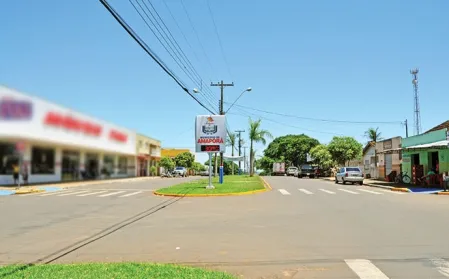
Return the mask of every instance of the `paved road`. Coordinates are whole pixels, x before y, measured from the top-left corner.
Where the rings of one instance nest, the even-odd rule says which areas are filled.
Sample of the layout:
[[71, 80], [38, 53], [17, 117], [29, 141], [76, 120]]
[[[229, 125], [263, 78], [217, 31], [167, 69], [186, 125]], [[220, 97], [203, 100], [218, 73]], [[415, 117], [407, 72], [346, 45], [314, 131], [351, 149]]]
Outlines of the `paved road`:
[[[184, 263], [224, 270], [249, 278], [404, 278], [449, 278], [449, 246], [446, 240], [449, 235], [449, 200], [446, 196], [411, 194], [401, 194], [370, 187], [335, 184], [326, 181], [285, 177], [268, 177], [268, 182], [273, 186], [273, 191], [257, 195], [233, 197], [201, 198], [164, 198], [151, 195], [149, 190], [158, 188], [162, 183], [172, 183], [173, 179], [103, 185], [75, 189], [88, 192], [62, 196], [62, 195], [18, 197], [0, 197], [2, 212], [0, 216], [0, 264], [20, 261], [41, 262], [124, 261], [133, 260]], [[103, 194], [84, 195], [102, 189], [111, 189]], [[125, 192], [103, 197], [99, 195], [121, 191]], [[135, 192], [143, 193], [122, 197]]]

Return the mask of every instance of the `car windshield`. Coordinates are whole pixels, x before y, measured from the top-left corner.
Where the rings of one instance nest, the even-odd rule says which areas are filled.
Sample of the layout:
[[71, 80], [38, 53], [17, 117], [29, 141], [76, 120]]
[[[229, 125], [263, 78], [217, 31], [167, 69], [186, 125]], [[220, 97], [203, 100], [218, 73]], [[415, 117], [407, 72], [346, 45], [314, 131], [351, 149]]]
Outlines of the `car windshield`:
[[176, 170], [183, 170], [185, 168], [181, 167], [177, 167]]
[[358, 168], [346, 168], [346, 171], [349, 171], [360, 172], [360, 169]]
[[304, 169], [313, 169], [312, 166], [308, 165], [305, 165], [300, 168]]
[[296, 170], [298, 168], [294, 167], [290, 167], [289, 170]]

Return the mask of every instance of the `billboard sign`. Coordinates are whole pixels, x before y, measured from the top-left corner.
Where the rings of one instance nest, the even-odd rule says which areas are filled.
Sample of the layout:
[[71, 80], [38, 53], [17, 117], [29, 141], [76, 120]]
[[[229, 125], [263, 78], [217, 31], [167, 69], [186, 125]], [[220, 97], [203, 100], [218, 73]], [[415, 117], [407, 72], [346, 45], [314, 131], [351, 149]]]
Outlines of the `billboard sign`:
[[195, 130], [196, 148], [196, 152], [226, 152], [226, 139], [227, 133], [225, 115], [199, 115], [196, 117]]

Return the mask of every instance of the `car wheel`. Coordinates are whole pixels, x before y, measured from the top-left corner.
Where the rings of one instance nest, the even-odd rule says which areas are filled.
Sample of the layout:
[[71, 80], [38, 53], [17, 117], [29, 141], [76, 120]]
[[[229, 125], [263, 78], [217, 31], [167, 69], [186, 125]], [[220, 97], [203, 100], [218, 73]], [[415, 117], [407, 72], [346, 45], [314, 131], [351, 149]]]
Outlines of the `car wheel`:
[[363, 186], [363, 181], [362, 181], [358, 183], [360, 184], [359, 185]]
[[346, 182], [342, 177], [342, 182], [345, 186]]
[[338, 180], [336, 176], [335, 179], [335, 184], [338, 184]]

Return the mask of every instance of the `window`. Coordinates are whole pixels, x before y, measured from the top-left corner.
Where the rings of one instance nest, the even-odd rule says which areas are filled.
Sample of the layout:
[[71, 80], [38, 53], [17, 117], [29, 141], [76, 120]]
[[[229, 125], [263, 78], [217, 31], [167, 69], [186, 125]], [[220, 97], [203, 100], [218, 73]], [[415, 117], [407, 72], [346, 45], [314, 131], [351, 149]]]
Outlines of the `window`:
[[55, 160], [55, 152], [53, 149], [45, 148], [33, 147], [32, 150], [32, 155], [31, 166], [32, 164], [31, 173], [34, 174], [54, 174], [55, 172], [54, 167], [55, 163], [54, 158]]
[[121, 174], [127, 174], [127, 158], [125, 157], [119, 157], [118, 168], [118, 173]]
[[4, 143], [0, 143], [0, 174], [7, 175], [14, 173], [13, 172], [13, 165], [18, 164], [19, 162], [19, 158], [15, 154], [15, 146], [14, 144]]
[[353, 168], [350, 167], [346, 168], [346, 171], [351, 171], [360, 172], [360, 169], [358, 168]]
[[114, 168], [114, 156], [106, 155], [105, 155], [103, 159], [103, 171], [102, 169], [103, 174], [110, 175], [115, 173]]

